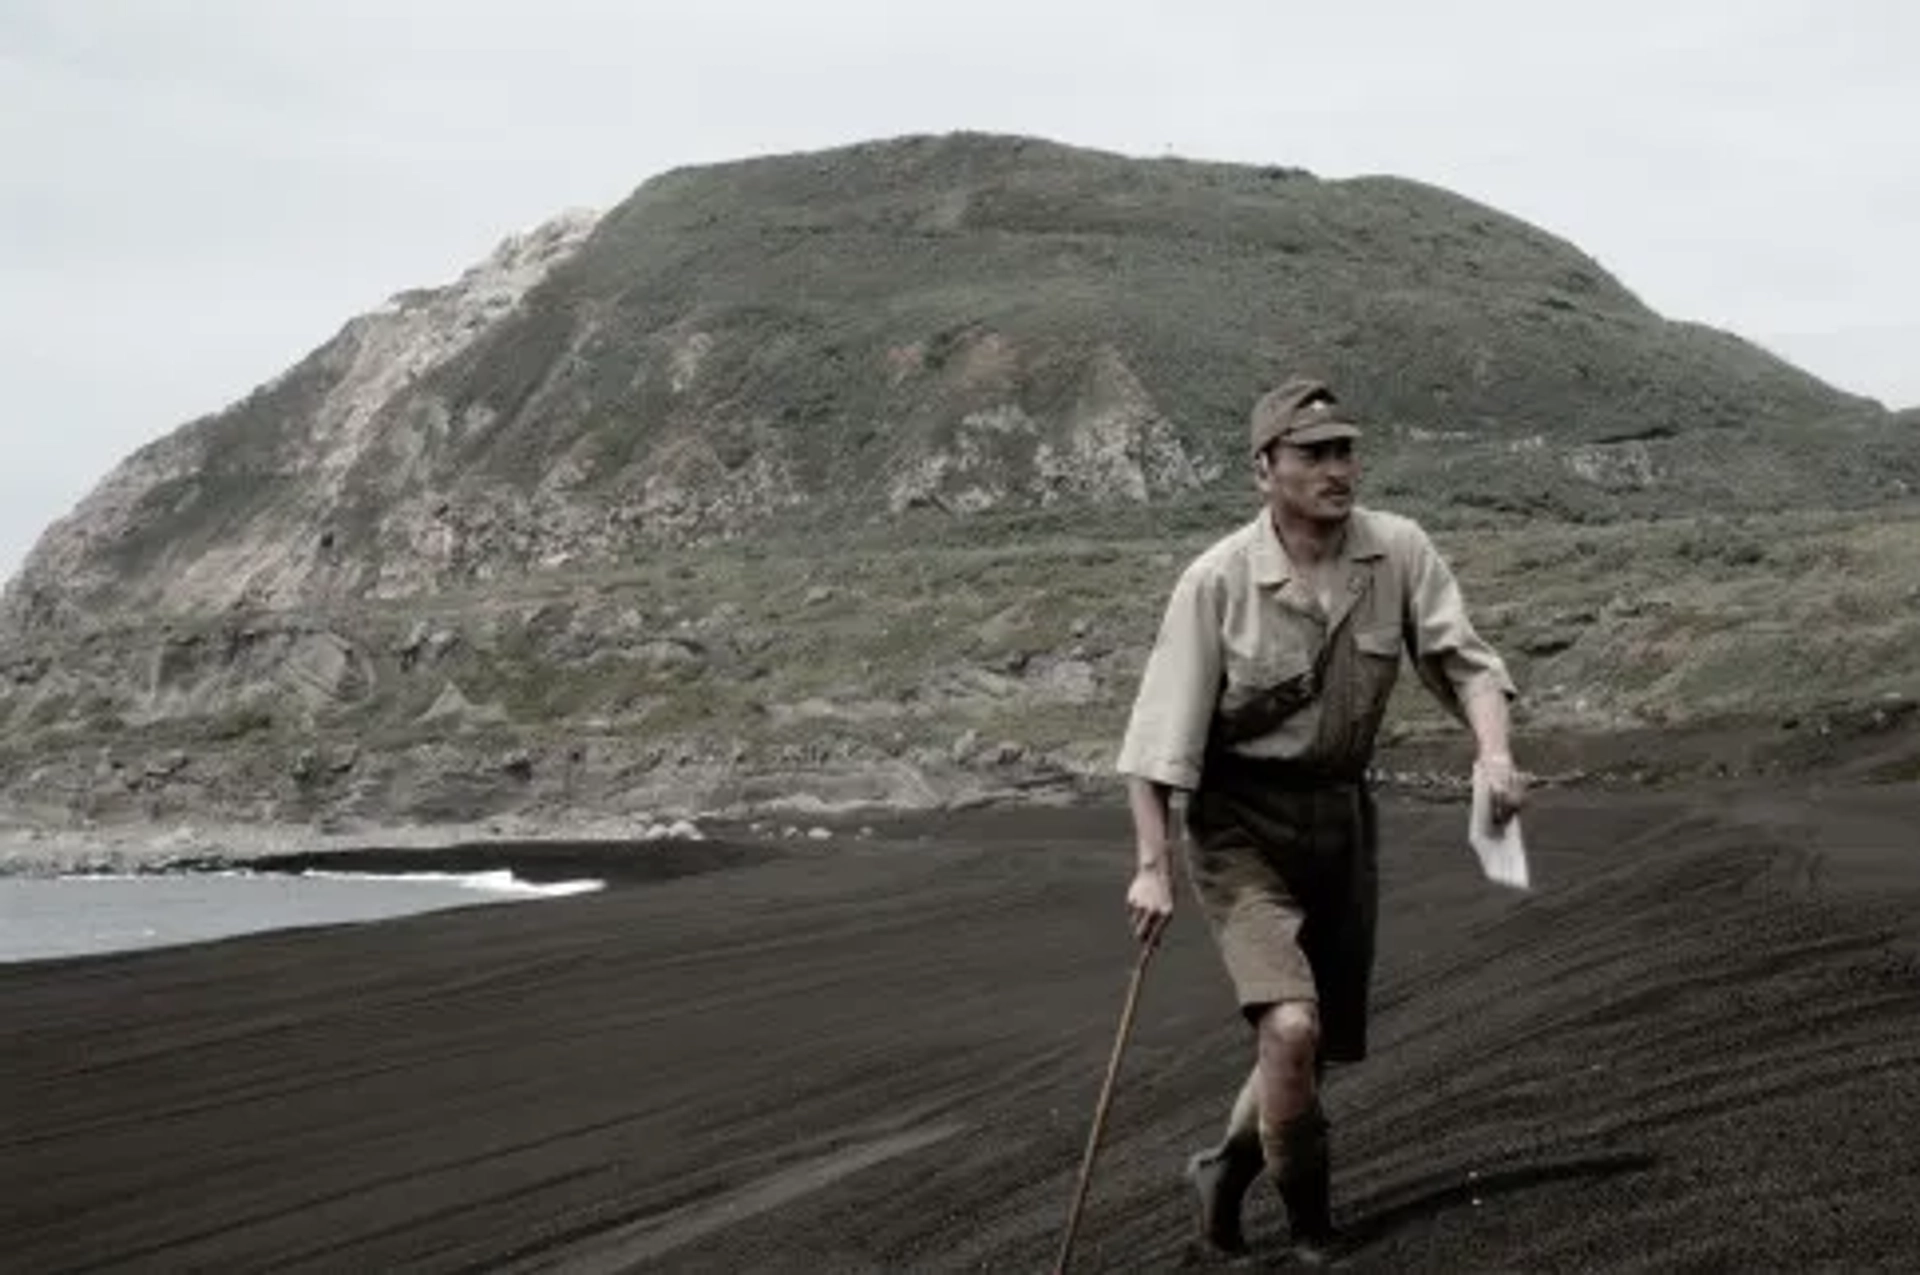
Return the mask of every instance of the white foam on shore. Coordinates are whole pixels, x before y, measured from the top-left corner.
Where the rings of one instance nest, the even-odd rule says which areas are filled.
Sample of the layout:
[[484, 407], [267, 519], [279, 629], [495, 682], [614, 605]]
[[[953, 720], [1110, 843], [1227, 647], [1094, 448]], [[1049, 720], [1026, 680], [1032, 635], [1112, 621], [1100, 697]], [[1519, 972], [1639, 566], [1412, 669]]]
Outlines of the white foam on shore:
[[606, 881], [598, 879], [581, 879], [544, 883], [532, 882], [516, 877], [509, 868], [469, 873], [417, 872], [409, 873], [378, 873], [308, 870], [299, 874], [305, 878], [361, 882], [429, 883], [451, 885], [483, 892], [524, 897], [564, 897], [594, 892], [605, 888]]
[[509, 868], [466, 873], [428, 872], [390, 874], [340, 871], [289, 872], [236, 867], [202, 872], [76, 873], [61, 877], [0, 876], [0, 963], [68, 957], [168, 946], [284, 930], [378, 922], [453, 908], [513, 907], [603, 889], [605, 882], [588, 878], [542, 884], [521, 880]]
[[298, 878], [369, 884], [430, 884], [456, 887], [492, 894], [526, 898], [559, 898], [595, 892], [606, 888], [605, 880], [588, 878], [544, 883], [527, 881], [514, 875], [510, 868], [466, 873], [430, 872], [386, 873], [309, 869], [296, 874], [265, 872], [240, 867], [187, 873], [148, 874], [132, 873], [72, 873], [53, 878], [61, 881], [104, 882], [152, 881], [156, 876], [259, 879]]

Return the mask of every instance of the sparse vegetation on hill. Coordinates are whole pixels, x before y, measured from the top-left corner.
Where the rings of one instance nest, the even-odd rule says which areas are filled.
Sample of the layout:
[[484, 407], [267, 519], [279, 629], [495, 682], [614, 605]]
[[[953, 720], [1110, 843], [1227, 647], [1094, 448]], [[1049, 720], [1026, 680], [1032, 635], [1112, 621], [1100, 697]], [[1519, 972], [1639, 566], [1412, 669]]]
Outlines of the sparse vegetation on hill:
[[[918, 804], [1025, 790], [1063, 793], [1102, 782], [1172, 574], [1216, 529], [1116, 511], [1061, 530], [986, 515], [965, 539], [942, 535], [953, 523], [922, 513], [878, 533], [669, 550], [621, 568], [330, 611], [222, 616], [95, 632], [78, 644], [15, 647], [0, 683], [0, 779], [16, 799], [87, 812], [182, 817], [208, 809], [282, 819], [464, 818], [528, 808], [727, 810], [776, 800]], [[1511, 659], [1525, 694], [1518, 720], [1525, 740], [1737, 721], [1778, 737], [1772, 758], [1784, 765], [1829, 722], [1884, 720], [1886, 729], [1911, 729], [1920, 659], [1920, 507], [1878, 513], [1700, 517], [1587, 526], [1533, 522], [1441, 529], [1487, 633]], [[1408, 678], [1388, 738], [1423, 753], [1460, 754], [1464, 738]], [[1887, 761], [1886, 778], [1920, 779], [1919, 745]]]

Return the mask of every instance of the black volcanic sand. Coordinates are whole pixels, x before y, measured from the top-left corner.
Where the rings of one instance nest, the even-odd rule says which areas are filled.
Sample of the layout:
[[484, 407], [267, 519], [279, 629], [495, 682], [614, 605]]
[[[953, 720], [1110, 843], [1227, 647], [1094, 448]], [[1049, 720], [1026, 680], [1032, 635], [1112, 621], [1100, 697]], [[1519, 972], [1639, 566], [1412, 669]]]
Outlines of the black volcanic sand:
[[[884, 823], [873, 840], [818, 844], [515, 848], [436, 861], [610, 877], [603, 894], [0, 969], [0, 1263], [6, 1269], [1041, 1271], [1050, 1265], [1131, 965], [1119, 907], [1130, 848], [1119, 810], [980, 813]], [[1920, 1268], [1920, 792], [1799, 782], [1657, 793], [1542, 792], [1527, 820], [1540, 889], [1524, 899], [1482, 883], [1460, 838], [1461, 806], [1389, 801], [1384, 936], [1371, 1060], [1333, 1078], [1338, 1213], [1355, 1236], [1350, 1270]], [[1151, 969], [1086, 1216], [1076, 1269], [1174, 1270], [1185, 1266], [1191, 1212], [1178, 1172], [1186, 1152], [1215, 1134], [1249, 1053], [1203, 929], [1188, 909]], [[1260, 1192], [1250, 1229], [1272, 1251], [1279, 1212]]]

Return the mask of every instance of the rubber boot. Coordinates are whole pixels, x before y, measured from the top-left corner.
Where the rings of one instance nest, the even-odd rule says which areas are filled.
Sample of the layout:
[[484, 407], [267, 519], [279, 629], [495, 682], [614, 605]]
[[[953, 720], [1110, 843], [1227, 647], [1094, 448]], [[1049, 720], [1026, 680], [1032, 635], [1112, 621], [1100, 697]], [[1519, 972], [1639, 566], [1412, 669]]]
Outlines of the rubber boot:
[[1335, 1259], [1339, 1237], [1332, 1220], [1329, 1125], [1318, 1104], [1264, 1140], [1267, 1170], [1288, 1213], [1293, 1260], [1301, 1266], [1324, 1267]]
[[1242, 1227], [1242, 1207], [1247, 1191], [1260, 1176], [1265, 1156], [1256, 1130], [1230, 1136], [1218, 1145], [1192, 1155], [1186, 1173], [1196, 1192], [1200, 1241], [1214, 1256], [1233, 1257], [1245, 1255], [1248, 1250]]

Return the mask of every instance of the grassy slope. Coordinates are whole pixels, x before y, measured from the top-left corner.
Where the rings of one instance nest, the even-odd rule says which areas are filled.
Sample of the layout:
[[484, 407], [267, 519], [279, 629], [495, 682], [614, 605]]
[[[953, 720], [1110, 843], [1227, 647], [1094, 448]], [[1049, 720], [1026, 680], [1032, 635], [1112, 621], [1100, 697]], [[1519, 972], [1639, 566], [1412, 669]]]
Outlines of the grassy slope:
[[[435, 379], [458, 415], [477, 406], [498, 423], [456, 447], [462, 469], [524, 485], [543, 460], [602, 433], [593, 455], [644, 458], [661, 438], [687, 430], [795, 457], [813, 490], [871, 499], [875, 471], [888, 459], [939, 446], [961, 414], [1011, 398], [1043, 421], [1065, 408], [1082, 360], [1098, 345], [1114, 346], [1202, 457], [1231, 461], [1246, 406], [1262, 385], [1297, 367], [1329, 374], [1370, 417], [1505, 442], [1540, 435], [1560, 444], [1809, 421], [1866, 409], [1736, 337], [1656, 317], [1589, 258], [1536, 228], [1440, 190], [1388, 177], [1329, 183], [1289, 170], [1127, 159], [1041, 144], [959, 136], [683, 171], [647, 184], [611, 215], [521, 322], [505, 325]], [[1005, 336], [1024, 360], [1011, 384], [958, 385], [941, 361], [987, 331]], [[692, 390], [676, 397], [659, 369], [694, 331], [714, 341]], [[889, 353], [919, 346], [926, 366], [902, 380], [889, 375]], [[1413, 462], [1428, 480], [1459, 488], [1444, 468]], [[572, 362], [563, 391], [551, 375], [563, 349]]]

